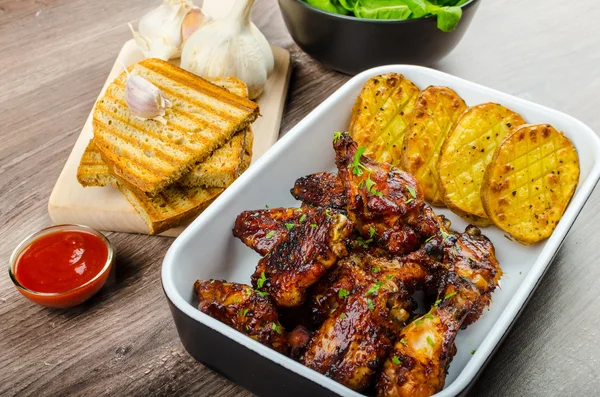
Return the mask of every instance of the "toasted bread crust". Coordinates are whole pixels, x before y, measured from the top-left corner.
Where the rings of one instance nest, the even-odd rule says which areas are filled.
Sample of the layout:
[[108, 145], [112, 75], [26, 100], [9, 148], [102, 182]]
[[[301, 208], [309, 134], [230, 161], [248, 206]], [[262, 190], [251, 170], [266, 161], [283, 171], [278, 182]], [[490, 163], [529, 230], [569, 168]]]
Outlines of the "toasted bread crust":
[[166, 94], [174, 104], [165, 114], [166, 126], [155, 120], [141, 120], [131, 113], [124, 100], [126, 76], [125, 71], [110, 84], [105, 94], [97, 103], [94, 112], [93, 123], [95, 142], [104, 160], [114, 173], [128, 188], [154, 196], [189, 172], [196, 163], [206, 160], [212, 152], [223, 145], [237, 132], [247, 127], [259, 114], [258, 105], [205, 80], [165, 62], [155, 59], [148, 59], [129, 67], [129, 73], [137, 74], [149, 80]]

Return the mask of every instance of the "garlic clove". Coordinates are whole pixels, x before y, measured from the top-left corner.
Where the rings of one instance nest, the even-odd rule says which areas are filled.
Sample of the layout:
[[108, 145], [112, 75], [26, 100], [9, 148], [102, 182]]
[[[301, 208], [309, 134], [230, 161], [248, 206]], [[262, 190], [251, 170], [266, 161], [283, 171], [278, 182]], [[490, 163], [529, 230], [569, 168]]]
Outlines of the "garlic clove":
[[205, 23], [207, 19], [205, 15], [200, 9], [194, 9], [189, 11], [183, 19], [181, 27], [182, 40], [184, 44], [190, 36], [196, 31]]
[[138, 75], [128, 75], [124, 96], [126, 103], [133, 114], [140, 119], [147, 120], [151, 119], [166, 123], [163, 117], [166, 113], [166, 109], [172, 106], [171, 100], [157, 87], [149, 81]]
[[189, 36], [208, 19], [196, 5], [190, 0], [163, 0], [163, 3], [158, 7], [145, 14], [140, 20], [137, 32], [130, 23], [129, 25], [134, 38], [139, 48], [146, 58], [158, 58], [166, 61], [180, 56], [183, 44], [185, 43], [184, 34]]

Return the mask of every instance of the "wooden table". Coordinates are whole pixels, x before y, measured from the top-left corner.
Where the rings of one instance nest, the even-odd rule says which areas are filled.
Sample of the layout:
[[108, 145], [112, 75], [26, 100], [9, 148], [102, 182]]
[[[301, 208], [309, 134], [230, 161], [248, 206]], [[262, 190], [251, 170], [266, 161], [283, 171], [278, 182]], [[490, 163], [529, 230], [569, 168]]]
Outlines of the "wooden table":
[[[93, 299], [77, 309], [65, 311], [44, 309], [29, 302], [17, 293], [4, 270], [0, 280], [0, 395], [187, 395], [246, 396], [251, 394], [191, 359], [180, 344], [160, 285], [160, 263], [172, 239], [115, 233], [107, 235], [119, 251], [115, 279]], [[26, 235], [50, 224], [46, 209], [49, 194], [119, 50], [130, 35], [125, 23], [139, 17], [149, 6], [147, 0], [0, 0], [0, 256], [6, 263], [13, 248]], [[600, 1], [580, 0], [576, 3], [562, 0], [528, 1], [484, 1], [467, 35], [454, 53], [434, 67], [447, 72], [567, 112], [600, 132], [600, 30], [597, 23]], [[598, 289], [600, 266], [597, 250], [600, 232], [600, 195], [596, 189], [529, 305], [472, 390], [472, 396], [598, 396], [600, 384], [600, 348], [598, 342], [600, 323]], [[349, 78], [326, 70], [302, 53], [287, 34], [275, 0], [258, 0], [253, 19], [271, 41], [292, 51], [294, 66], [290, 96], [282, 127], [283, 134]]]

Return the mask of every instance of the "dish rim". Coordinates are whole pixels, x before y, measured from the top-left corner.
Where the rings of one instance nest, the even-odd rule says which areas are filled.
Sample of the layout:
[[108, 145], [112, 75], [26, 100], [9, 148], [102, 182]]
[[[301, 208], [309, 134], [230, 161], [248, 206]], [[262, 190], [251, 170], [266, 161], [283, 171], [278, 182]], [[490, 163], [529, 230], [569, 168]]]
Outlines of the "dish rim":
[[460, 395], [476, 377], [498, 346], [525, 305], [541, 279], [588, 199], [600, 178], [600, 138], [584, 123], [569, 115], [542, 105], [439, 71], [425, 67], [410, 65], [386, 65], [367, 70], [353, 77], [330, 96], [299, 122], [255, 163], [177, 238], [170, 247], [163, 261], [161, 276], [164, 292], [171, 303], [188, 316], [268, 359], [338, 394], [350, 396], [364, 396], [305, 366], [257, 342], [198, 310], [179, 293], [171, 276], [172, 270], [176, 268], [176, 261], [179, 249], [193, 238], [197, 230], [209, 226], [210, 220], [227, 207], [228, 201], [243, 191], [280, 152], [291, 146], [304, 130], [311, 127], [314, 119], [344, 97], [362, 81], [376, 75], [393, 72], [407, 74], [413, 72], [428, 76], [435, 76], [454, 89], [464, 87], [484, 95], [492, 97], [491, 101], [506, 101], [530, 109], [552, 113], [578, 126], [578, 133], [585, 133], [589, 145], [593, 146], [592, 155], [593, 164], [587, 177], [580, 181], [579, 188], [573, 197], [561, 220], [520, 285], [494, 323], [493, 327], [484, 337], [478, 349], [452, 383], [434, 396], [445, 397]]

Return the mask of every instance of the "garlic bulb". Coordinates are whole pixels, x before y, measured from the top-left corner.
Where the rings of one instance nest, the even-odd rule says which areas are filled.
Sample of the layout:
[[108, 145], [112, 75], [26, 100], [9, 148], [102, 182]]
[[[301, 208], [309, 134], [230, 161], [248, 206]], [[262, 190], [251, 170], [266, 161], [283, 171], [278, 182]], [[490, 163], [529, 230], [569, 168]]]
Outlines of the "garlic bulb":
[[227, 77], [235, 77], [245, 82], [248, 87], [250, 99], [256, 99], [262, 92], [269, 75], [274, 69], [274, 59], [271, 47], [266, 39], [256, 26], [250, 22], [250, 15], [254, 0], [237, 0], [229, 14], [223, 18], [214, 20], [206, 24], [196, 31], [184, 44], [181, 59], [181, 67], [204, 78]]
[[190, 0], [163, 0], [163, 4], [148, 13], [142, 17], [139, 24], [137, 33], [131, 24], [129, 25], [138, 46], [146, 58], [158, 58], [166, 61], [180, 56], [183, 44], [187, 38], [203, 24], [207, 18], [197, 6]]
[[124, 97], [127, 104], [132, 113], [137, 117], [144, 120], [152, 119], [160, 122], [166, 125], [166, 120], [162, 117], [166, 114], [166, 109], [172, 106], [170, 99], [157, 87], [149, 81], [138, 75], [128, 75], [125, 90]]

